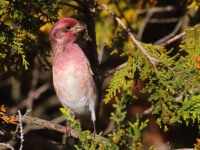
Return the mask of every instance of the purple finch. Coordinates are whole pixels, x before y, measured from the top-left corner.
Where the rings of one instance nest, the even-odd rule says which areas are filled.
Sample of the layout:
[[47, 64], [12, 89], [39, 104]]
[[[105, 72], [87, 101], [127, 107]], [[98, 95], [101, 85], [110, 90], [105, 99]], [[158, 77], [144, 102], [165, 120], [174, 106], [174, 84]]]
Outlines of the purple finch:
[[70, 108], [72, 112], [75, 116], [79, 117], [81, 121], [85, 121], [89, 118], [93, 121], [94, 129], [94, 133], [96, 133], [95, 123], [96, 119], [95, 111], [97, 104], [97, 90], [92, 76], [93, 74], [90, 67], [90, 63], [80, 47], [74, 42], [77, 40], [79, 32], [83, 31], [86, 27], [86, 25], [81, 24], [76, 20], [72, 18], [64, 18], [55, 23], [52, 28], [49, 36], [51, 45], [54, 55], [53, 65], [52, 71], [53, 69], [53, 84], [58, 98], [62, 104], [66, 109]]

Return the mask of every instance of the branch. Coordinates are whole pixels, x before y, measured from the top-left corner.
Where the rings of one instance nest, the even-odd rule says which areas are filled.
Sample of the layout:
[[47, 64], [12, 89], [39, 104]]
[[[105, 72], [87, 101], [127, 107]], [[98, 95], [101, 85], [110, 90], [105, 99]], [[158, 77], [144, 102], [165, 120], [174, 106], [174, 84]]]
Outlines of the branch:
[[150, 19], [148, 23], [155, 24], [163, 24], [170, 23], [174, 23], [178, 22], [179, 18], [168, 18], [160, 19], [162, 18], [156, 19], [158, 18], [154, 18]]
[[[48, 121], [34, 117], [28, 116], [23, 116], [22, 119], [22, 123], [31, 124], [31, 125], [35, 125], [46, 128], [48, 129], [58, 131], [56, 132], [66, 133], [66, 127], [64, 127], [64, 126], [52, 123], [49, 121]], [[21, 116], [17, 115], [15, 117], [16, 122], [19, 122], [20, 121], [20, 117]], [[77, 136], [76, 135], [72, 135], [72, 136], [77, 138]]]
[[[69, 131], [68, 127], [53, 123], [49, 121], [41, 119], [34, 117], [28, 116], [24, 116], [21, 118], [21, 122], [24, 123], [32, 125], [35, 125], [46, 128], [50, 130], [52, 130], [66, 134], [66, 132], [68, 132], [71, 134], [69, 135], [75, 138], [78, 138], [79, 134], [78, 136], [78, 133], [73, 129], [71, 127]], [[15, 116], [14, 117], [14, 118], [16, 122], [20, 122], [20, 117], [21, 116], [17, 115]], [[99, 143], [102, 143], [106, 141], [107, 139], [103, 137], [100, 137]]]
[[[154, 13], [163, 13], [172, 11], [176, 10], [176, 7], [172, 6], [168, 6], [164, 7], [155, 7], [151, 8], [151, 11]], [[138, 9], [140, 10], [136, 10], [136, 13], [139, 15], [143, 14], [149, 11], [149, 9]]]
[[[179, 34], [166, 41], [165, 42], [160, 44], [162, 46], [166, 46], [170, 44], [184, 36], [186, 33], [187, 32], [183, 32]], [[198, 24], [193, 27], [194, 28], [195, 28], [199, 25]]]
[[122, 28], [127, 32], [131, 39], [142, 53], [145, 55], [154, 68], [156, 69], [156, 65], [155, 62], [159, 62], [159, 60], [155, 59], [157, 58], [152, 57], [148, 54], [147, 50], [143, 48], [139, 41], [136, 39], [130, 31], [131, 30], [127, 28], [122, 22], [118, 16], [117, 18], [117, 16], [114, 12], [109, 9], [107, 5], [103, 4], [99, 4], [99, 8], [102, 9], [104, 9], [108, 11], [115, 19]]
[[179, 34], [166, 41], [165, 42], [160, 44], [160, 45], [165, 47], [166, 46], [170, 44], [184, 36], [186, 33], [187, 32], [183, 32]]

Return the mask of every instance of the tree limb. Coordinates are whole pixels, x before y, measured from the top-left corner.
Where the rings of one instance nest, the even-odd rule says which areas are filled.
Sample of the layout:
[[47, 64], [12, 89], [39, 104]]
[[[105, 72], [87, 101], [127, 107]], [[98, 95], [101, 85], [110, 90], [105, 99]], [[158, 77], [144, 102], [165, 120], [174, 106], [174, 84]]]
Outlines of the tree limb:
[[[71, 134], [69, 135], [75, 138], [78, 138], [79, 135], [78, 134], [74, 129], [70, 128], [70, 130], [65, 126], [64, 126], [57, 124], [53, 123], [49, 121], [34, 117], [30, 116], [23, 116], [21, 122], [24, 123], [32, 125], [35, 125], [46, 128], [50, 130], [52, 130], [66, 134], [66, 132], [68, 132]], [[99, 143], [102, 143], [106, 141], [107, 139], [104, 137], [100, 137]], [[21, 116], [17, 115], [15, 116], [14, 117], [15, 121], [18, 122], [20, 121], [20, 117]]]

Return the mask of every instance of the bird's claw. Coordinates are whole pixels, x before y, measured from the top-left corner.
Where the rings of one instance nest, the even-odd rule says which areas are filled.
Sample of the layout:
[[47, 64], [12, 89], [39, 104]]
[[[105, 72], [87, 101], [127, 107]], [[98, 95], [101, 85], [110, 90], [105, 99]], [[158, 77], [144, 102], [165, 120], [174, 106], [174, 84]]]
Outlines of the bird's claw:
[[69, 138], [71, 135], [71, 129], [72, 131], [71, 123], [69, 124], [67, 124], [66, 130], [66, 134]]
[[92, 134], [92, 136], [96, 137], [97, 133], [95, 129]]

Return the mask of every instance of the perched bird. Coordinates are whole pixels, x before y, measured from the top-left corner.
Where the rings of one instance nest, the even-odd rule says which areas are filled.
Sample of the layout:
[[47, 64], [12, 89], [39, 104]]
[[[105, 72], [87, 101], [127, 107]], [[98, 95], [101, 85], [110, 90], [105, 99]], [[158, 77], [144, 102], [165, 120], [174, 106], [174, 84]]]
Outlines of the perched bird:
[[70, 108], [73, 114], [78, 117], [82, 121], [87, 123], [88, 118], [92, 120], [94, 129], [94, 134], [96, 134], [96, 130], [95, 123], [96, 119], [95, 110], [97, 106], [97, 90], [92, 76], [93, 74], [91, 70], [89, 61], [78, 44], [75, 43], [78, 37], [79, 32], [83, 31], [86, 27], [86, 25], [80, 23], [76, 20], [72, 18], [64, 18], [55, 23], [52, 28], [49, 35], [52, 51], [53, 49], [54, 57], [52, 68], [53, 74], [53, 84], [58, 98], [62, 104], [66, 109]]

